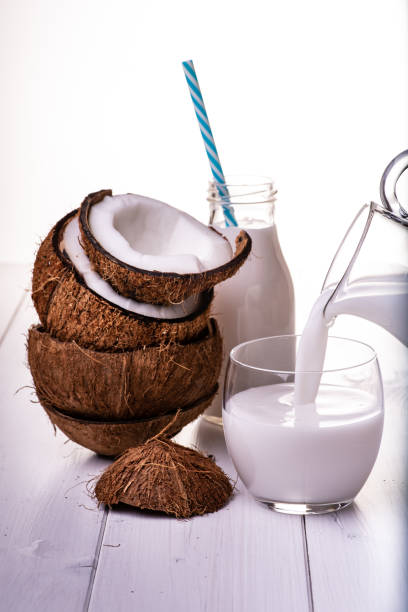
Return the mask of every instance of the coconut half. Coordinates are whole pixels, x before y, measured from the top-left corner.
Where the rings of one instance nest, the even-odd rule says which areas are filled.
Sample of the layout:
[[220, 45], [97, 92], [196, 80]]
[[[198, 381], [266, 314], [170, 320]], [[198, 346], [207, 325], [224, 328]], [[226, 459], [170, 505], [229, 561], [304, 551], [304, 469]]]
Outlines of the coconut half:
[[114, 421], [106, 421], [77, 418], [73, 417], [58, 410], [39, 395], [39, 399], [54, 426], [58, 427], [69, 439], [99, 454], [109, 456], [116, 456], [122, 453], [128, 448], [142, 444], [152, 437], [158, 434], [167, 427], [165, 435], [171, 437], [177, 434], [183, 427], [196, 418], [210, 405], [217, 391], [218, 385], [208, 397], [202, 399], [193, 405], [172, 413], [149, 419], [138, 419]]
[[92, 264], [103, 279], [107, 281], [122, 295], [153, 304], [174, 304], [184, 301], [191, 295], [200, 293], [235, 274], [250, 252], [252, 239], [242, 230], [236, 238], [236, 250], [234, 256], [228, 240], [215, 230], [200, 223], [189, 215], [156, 200], [132, 194], [113, 196], [111, 190], [102, 191], [88, 195], [80, 207], [80, 226], [84, 248]]
[[227, 476], [215, 463], [212, 459], [197, 451], [164, 439], [153, 439], [136, 448], [130, 448], [110, 466], [106, 469], [97, 482], [94, 492], [100, 502], [111, 505], [121, 502], [138, 508], [162, 512], [181, 518], [188, 518], [194, 515], [201, 515], [219, 510], [225, 505], [233, 492], [233, 488]]
[[146, 271], [156, 271], [182, 274], [203, 272], [226, 264], [232, 257], [233, 253], [228, 241], [189, 215], [160, 201], [134, 194], [116, 195], [105, 195], [98, 205], [89, 207], [87, 219], [90, 232], [100, 246], [119, 261], [126, 262], [129, 266]]
[[29, 364], [38, 395], [56, 408], [71, 415], [85, 418], [116, 419], [147, 418], [161, 415], [192, 404], [211, 393], [217, 382], [220, 371], [222, 356], [222, 341], [216, 321], [212, 318], [208, 328], [201, 337], [187, 344], [172, 343], [164, 347], [148, 347], [119, 353], [103, 352], [84, 349], [72, 342], [61, 342], [36, 325], [29, 329], [27, 347]]
[[[97, 350], [122, 351], [154, 344], [162, 345], [171, 342], [187, 342], [199, 334], [208, 326], [210, 305], [213, 295], [212, 291], [204, 292], [198, 302], [197, 310], [187, 315], [178, 313], [175, 318], [162, 318], [130, 311], [98, 294], [86, 284], [85, 280], [75, 268], [64, 250], [64, 232], [67, 225], [74, 218], [78, 211], [74, 210], [57, 223], [40, 246], [34, 265], [32, 284], [32, 297], [43, 327], [52, 335], [62, 341], [73, 341], [82, 347]], [[163, 314], [163, 309], [156, 309], [155, 314]]]
[[81, 237], [78, 218], [77, 214], [66, 224], [62, 236], [62, 240], [60, 244], [60, 250], [67, 255], [77, 271], [84, 280], [87, 286], [100, 296], [106, 299], [110, 302], [128, 311], [159, 319], [167, 318], [172, 319], [179, 318], [192, 313], [198, 309], [201, 301], [201, 294], [191, 296], [184, 301], [178, 304], [161, 305], [157, 304], [150, 304], [138, 301], [120, 294], [106, 281], [95, 271], [81, 243]]

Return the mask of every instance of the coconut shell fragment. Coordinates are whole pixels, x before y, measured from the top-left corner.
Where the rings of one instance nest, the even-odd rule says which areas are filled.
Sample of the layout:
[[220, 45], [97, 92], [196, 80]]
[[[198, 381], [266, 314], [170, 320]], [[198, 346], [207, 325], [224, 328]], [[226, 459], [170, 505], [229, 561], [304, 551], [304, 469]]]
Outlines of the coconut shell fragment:
[[192, 404], [211, 393], [217, 383], [222, 359], [222, 341], [216, 321], [211, 319], [208, 329], [194, 341], [184, 344], [172, 343], [163, 347], [155, 346], [120, 352], [96, 351], [82, 348], [74, 342], [63, 342], [53, 337], [39, 326], [31, 327], [28, 334], [28, 360], [35, 386], [39, 395], [56, 408], [73, 416], [88, 418], [113, 419], [147, 418], [161, 415]]
[[87, 196], [81, 205], [80, 212], [80, 226], [83, 244], [86, 253], [99, 275], [110, 284], [116, 291], [125, 296], [136, 300], [153, 304], [173, 304], [182, 302], [192, 295], [206, 291], [234, 275], [245, 261], [251, 251], [251, 238], [243, 229], [235, 239], [235, 253], [232, 259], [223, 265], [216, 268], [199, 273], [189, 273], [185, 274], [143, 270], [132, 266], [118, 259], [103, 248], [93, 236], [89, 222], [89, 215], [91, 207], [96, 205], [104, 199], [106, 195], [112, 195], [111, 191], [103, 190]]
[[141, 509], [159, 511], [180, 518], [185, 518], [217, 511], [225, 505], [232, 494], [233, 488], [228, 478], [213, 460], [194, 450], [161, 438], [155, 438], [136, 448], [130, 448], [120, 457], [102, 474], [95, 487], [95, 495], [100, 502], [111, 505], [121, 502]]
[[198, 311], [176, 319], [158, 319], [125, 310], [103, 298], [87, 287], [84, 281], [61, 250], [60, 245], [64, 227], [78, 211], [74, 210], [56, 224], [39, 249], [33, 271], [33, 300], [43, 326], [51, 335], [62, 341], [76, 342], [79, 346], [96, 350], [122, 351], [155, 344], [162, 345], [172, 342], [186, 342], [200, 334], [208, 326], [210, 306], [213, 296], [213, 290], [204, 293]]
[[171, 437], [177, 434], [183, 427], [196, 418], [210, 405], [217, 391], [218, 386], [212, 390], [211, 394], [192, 405], [181, 410], [161, 416], [148, 419], [137, 419], [113, 421], [93, 420], [73, 417], [58, 410], [38, 394], [39, 400], [49, 417], [53, 425], [59, 428], [71, 440], [99, 454], [109, 456], [116, 456], [122, 453], [127, 449], [141, 444], [167, 427], [166, 436]]

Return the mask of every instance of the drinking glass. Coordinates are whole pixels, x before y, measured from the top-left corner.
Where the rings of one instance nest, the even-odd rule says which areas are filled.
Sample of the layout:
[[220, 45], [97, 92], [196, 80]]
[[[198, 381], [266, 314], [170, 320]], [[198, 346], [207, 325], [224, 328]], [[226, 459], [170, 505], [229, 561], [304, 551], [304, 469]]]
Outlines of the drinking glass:
[[[381, 376], [376, 354], [370, 346], [354, 340], [329, 336], [325, 360], [321, 372], [287, 370], [287, 356], [297, 349], [300, 336], [287, 335], [262, 338], [240, 344], [230, 351], [223, 398], [223, 423], [227, 448], [240, 478], [253, 497], [276, 511], [297, 514], [316, 514], [336, 511], [349, 505], [364, 485], [374, 465], [379, 450], [383, 427], [383, 392]], [[321, 379], [315, 403], [293, 405], [294, 389], [296, 374], [302, 376], [302, 384], [309, 379], [311, 384]]]

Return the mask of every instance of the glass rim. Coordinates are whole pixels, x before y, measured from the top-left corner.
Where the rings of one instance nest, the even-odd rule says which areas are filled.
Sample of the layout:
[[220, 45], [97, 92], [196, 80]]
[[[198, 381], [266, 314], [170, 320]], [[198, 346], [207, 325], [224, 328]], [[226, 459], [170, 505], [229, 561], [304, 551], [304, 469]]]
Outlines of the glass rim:
[[300, 338], [302, 334], [286, 334], [281, 335], [262, 337], [258, 338], [241, 343], [232, 348], [229, 354], [229, 360], [239, 366], [252, 370], [260, 372], [287, 374], [323, 374], [348, 371], [364, 366], [372, 362], [377, 360], [377, 352], [368, 344], [359, 340], [337, 336], [328, 336], [328, 343], [331, 339], [340, 340], [361, 345], [367, 348], [371, 354], [370, 358], [366, 360], [347, 367], [330, 369], [314, 370], [286, 370], [275, 368], [263, 368], [251, 365], [237, 359], [234, 354], [237, 350], [247, 345], [253, 344], [267, 340], [283, 338]]
[[274, 186], [274, 182], [271, 177], [264, 175], [240, 174], [233, 174], [224, 176], [225, 181], [221, 183], [217, 183], [214, 178], [209, 179], [209, 184], [215, 186], [218, 184], [229, 187], [244, 187], [248, 186], [252, 187], [257, 186]]
[[[209, 180], [208, 194], [207, 199], [212, 207], [222, 206], [223, 204], [228, 203], [235, 207], [246, 207], [256, 205], [274, 205], [276, 201], [277, 190], [271, 177], [260, 175], [227, 175], [223, 183], [219, 183], [213, 179]], [[222, 186], [232, 192], [226, 196], [222, 196], [216, 186]], [[247, 198], [251, 198], [249, 202]]]

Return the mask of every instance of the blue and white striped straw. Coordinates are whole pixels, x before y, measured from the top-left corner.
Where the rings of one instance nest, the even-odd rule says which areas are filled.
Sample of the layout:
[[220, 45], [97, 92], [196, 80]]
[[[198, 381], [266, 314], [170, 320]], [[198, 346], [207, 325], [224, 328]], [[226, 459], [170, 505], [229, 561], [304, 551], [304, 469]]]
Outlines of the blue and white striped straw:
[[230, 203], [230, 199], [228, 189], [225, 183], [225, 179], [224, 175], [210, 125], [197, 77], [192, 60], [182, 62], [185, 75], [196, 115], [214, 179], [221, 198], [223, 202], [222, 206], [226, 225], [229, 226], [237, 226], [238, 224], [234, 216], [234, 212]]

